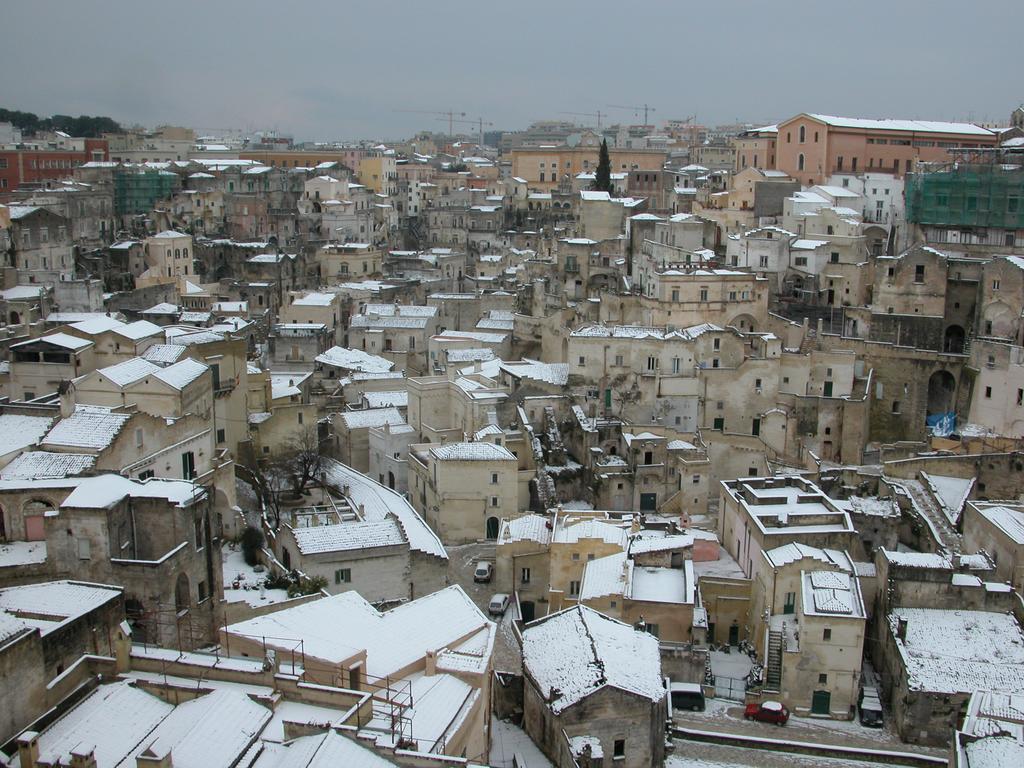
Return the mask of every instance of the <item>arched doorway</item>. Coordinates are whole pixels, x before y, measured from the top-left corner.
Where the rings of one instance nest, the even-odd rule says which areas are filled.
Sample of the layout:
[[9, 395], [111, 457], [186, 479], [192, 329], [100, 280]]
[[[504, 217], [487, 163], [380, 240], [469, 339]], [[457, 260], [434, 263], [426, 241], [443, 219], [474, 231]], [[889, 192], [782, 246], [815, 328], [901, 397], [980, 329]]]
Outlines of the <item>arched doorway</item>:
[[25, 540], [30, 541], [42, 541], [46, 540], [45, 525], [46, 514], [52, 512], [56, 509], [48, 500], [34, 499], [27, 502], [23, 508], [23, 517], [25, 529]]
[[16, 325], [20, 324], [20, 316], [18, 312], [11, 310], [9, 317], [9, 321], [11, 325]]
[[945, 330], [945, 335], [943, 348], [944, 352], [954, 354], [962, 354], [964, 350], [965, 333], [964, 328], [958, 325], [951, 325]]
[[929, 379], [928, 388], [927, 408], [926, 412], [929, 421], [933, 421], [933, 418], [953, 411], [955, 406], [956, 382], [952, 374], [945, 370], [934, 371]]
[[388, 475], [388, 487], [393, 490], [395, 489], [395, 477], [393, 472], [389, 470]]
[[497, 539], [499, 530], [499, 518], [492, 516], [487, 519], [486, 526], [486, 538], [489, 540], [493, 540]]

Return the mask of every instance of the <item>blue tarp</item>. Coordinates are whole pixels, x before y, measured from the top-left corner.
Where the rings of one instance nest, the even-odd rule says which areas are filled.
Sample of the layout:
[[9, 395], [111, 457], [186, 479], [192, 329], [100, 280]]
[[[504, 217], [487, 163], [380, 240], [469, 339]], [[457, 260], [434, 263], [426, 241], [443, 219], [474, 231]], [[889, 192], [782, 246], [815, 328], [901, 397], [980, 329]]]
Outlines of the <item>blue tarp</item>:
[[936, 436], [948, 436], [954, 432], [956, 425], [956, 416], [955, 412], [942, 413], [929, 415], [926, 418], [926, 424], [929, 428], [932, 434]]

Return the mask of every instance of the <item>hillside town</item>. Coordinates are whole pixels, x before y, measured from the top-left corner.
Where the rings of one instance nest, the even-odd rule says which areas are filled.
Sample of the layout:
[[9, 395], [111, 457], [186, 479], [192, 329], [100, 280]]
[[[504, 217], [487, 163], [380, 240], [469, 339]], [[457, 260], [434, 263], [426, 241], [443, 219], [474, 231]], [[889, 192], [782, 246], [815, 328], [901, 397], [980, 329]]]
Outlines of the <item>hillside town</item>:
[[411, 137], [311, 143], [279, 131], [203, 132], [184, 126], [59, 125], [5, 110], [0, 130], [0, 543], [0, 765], [16, 768], [470, 768], [593, 768], [894, 765], [987, 768], [1024, 764], [1024, 106], [992, 124], [799, 113], [713, 126], [673, 115], [667, 103], [537, 122], [505, 131], [480, 116], [438, 111]]

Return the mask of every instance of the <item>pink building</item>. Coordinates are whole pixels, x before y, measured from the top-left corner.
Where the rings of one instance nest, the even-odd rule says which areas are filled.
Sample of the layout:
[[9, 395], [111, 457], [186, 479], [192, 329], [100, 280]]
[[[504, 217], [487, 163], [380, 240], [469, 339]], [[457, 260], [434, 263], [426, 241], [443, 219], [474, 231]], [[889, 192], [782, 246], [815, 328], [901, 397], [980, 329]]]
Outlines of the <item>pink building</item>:
[[893, 173], [898, 177], [912, 171], [916, 162], [942, 162], [950, 159], [949, 150], [955, 148], [995, 146], [999, 141], [996, 133], [972, 124], [928, 121], [848, 118], [802, 113], [778, 125], [775, 167], [808, 186], [823, 183], [833, 174], [871, 171]]

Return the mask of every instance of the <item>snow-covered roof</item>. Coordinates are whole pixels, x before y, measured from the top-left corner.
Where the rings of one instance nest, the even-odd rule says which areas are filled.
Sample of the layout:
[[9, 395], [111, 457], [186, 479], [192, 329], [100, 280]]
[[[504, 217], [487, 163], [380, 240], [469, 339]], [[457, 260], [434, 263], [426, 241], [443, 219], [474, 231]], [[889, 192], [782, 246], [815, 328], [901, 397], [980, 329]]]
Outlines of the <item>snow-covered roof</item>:
[[1014, 507], [1003, 505], [977, 503], [973, 505], [980, 515], [1001, 531], [1017, 545], [1024, 545], [1024, 509], [1018, 506]]
[[802, 238], [794, 241], [790, 244], [790, 249], [803, 250], [813, 250], [825, 245], [829, 245], [829, 241]]
[[865, 618], [864, 606], [857, 579], [850, 573], [827, 570], [814, 570], [801, 572], [803, 601], [802, 608], [805, 615], [829, 616], [839, 618]]
[[396, 407], [383, 407], [362, 410], [341, 412], [337, 416], [348, 430], [365, 429], [384, 426], [385, 424], [393, 426], [405, 423], [405, 420]]
[[161, 302], [147, 309], [142, 310], [140, 314], [147, 315], [177, 315], [179, 311], [178, 305], [166, 302]]
[[311, 292], [293, 300], [292, 304], [296, 306], [319, 306], [324, 307], [329, 306], [336, 301], [338, 295], [331, 293]]
[[301, 386], [306, 380], [310, 378], [311, 373], [305, 372], [290, 372], [288, 373], [273, 373], [270, 378], [271, 384], [271, 395], [272, 399], [276, 399], [286, 397], [296, 397], [302, 394]]
[[120, 597], [122, 593], [121, 587], [63, 580], [4, 588], [0, 592], [0, 611], [30, 627], [38, 629], [44, 636]]
[[12, 350], [23, 346], [42, 342], [66, 349], [76, 351], [93, 345], [92, 341], [79, 338], [62, 332], [48, 334], [38, 338], [12, 345]]
[[103, 450], [109, 446], [132, 415], [121, 412], [114, 412], [110, 409], [98, 406], [87, 406], [79, 405], [72, 414], [60, 420], [46, 435], [40, 443], [44, 446], [54, 446], [84, 448]]
[[401, 545], [406, 542], [401, 528], [393, 517], [388, 517], [382, 520], [345, 522], [339, 524], [294, 528], [292, 532], [301, 553], [305, 555], [380, 547]]
[[179, 360], [187, 351], [185, 347], [179, 345], [165, 344], [154, 344], [146, 349], [140, 356], [144, 360], [161, 365], [166, 365], [171, 364]]
[[560, 363], [545, 363], [524, 358], [520, 361], [499, 362], [499, 368], [516, 378], [528, 379], [545, 382], [557, 386], [563, 386], [568, 383], [569, 369], [568, 364]]
[[33, 416], [14, 414], [0, 414], [0, 432], [4, 437], [3, 446], [0, 450], [7, 454], [36, 444], [40, 441], [50, 428], [53, 422], [53, 417]]
[[402, 527], [411, 549], [446, 560], [448, 556], [438, 536], [424, 521], [405, 497], [368, 478], [365, 474], [332, 459], [324, 459], [323, 470], [329, 484], [338, 489], [348, 488], [347, 496], [355, 507], [363, 509], [363, 520], [381, 520], [392, 514]]
[[891, 119], [875, 119], [853, 118], [816, 114], [808, 114], [813, 118], [833, 127], [869, 130], [877, 130], [900, 131], [922, 133], [938, 133], [959, 134], [981, 136], [994, 136], [992, 131], [970, 123], [964, 123]]
[[160, 369], [153, 373], [153, 377], [176, 389], [181, 390], [200, 377], [209, 369], [207, 365], [191, 358], [187, 358], [164, 368]]
[[23, 286], [15, 286], [0, 291], [0, 297], [7, 301], [15, 301], [33, 299], [38, 299], [45, 290], [45, 287], [40, 285], [25, 285]]
[[82, 474], [92, 469], [95, 462], [94, 456], [84, 454], [62, 453], [39, 451], [30, 451], [21, 454], [0, 471], [0, 479], [9, 480], [27, 480], [49, 478], [63, 478]]
[[361, 350], [344, 348], [339, 346], [334, 346], [317, 356], [314, 360], [322, 364], [347, 370], [374, 373], [388, 372], [395, 366], [393, 362], [381, 357], [367, 353]]
[[[968, 693], [978, 690], [997, 690], [1012, 693], [1024, 693], [1024, 633], [1012, 614], [958, 609], [934, 609], [894, 607], [888, 617], [889, 626], [906, 671], [907, 684], [910, 690], [947, 694]], [[899, 624], [901, 619], [906, 621], [906, 639], [899, 639]]]
[[629, 544], [629, 551], [631, 555], [691, 548], [696, 540], [717, 541], [717, 536], [713, 533], [696, 529], [690, 529], [684, 533], [669, 535], [655, 535], [655, 531], [644, 531], [631, 537]]
[[430, 452], [438, 461], [516, 461], [515, 457], [507, 448], [488, 442], [457, 442], [430, 448]]
[[97, 369], [97, 373], [119, 387], [123, 387], [138, 381], [155, 372], [161, 370], [160, 366], [140, 357], [136, 357], [104, 368]]
[[556, 543], [563, 543], [574, 544], [587, 539], [600, 539], [606, 543], [618, 545], [624, 550], [628, 542], [628, 531], [624, 528], [601, 520], [590, 518], [575, 518], [558, 519], [552, 540]]
[[369, 392], [364, 393], [364, 399], [369, 409], [376, 409], [392, 407], [400, 408], [407, 407], [408, 403], [408, 390], [395, 391]]
[[882, 548], [883, 556], [892, 565], [908, 567], [944, 570], [953, 570], [952, 562], [947, 555], [940, 553], [929, 553], [894, 551]]
[[523, 632], [523, 659], [524, 669], [554, 713], [558, 714], [595, 692], [609, 686], [656, 702], [666, 695], [662, 680], [658, 640], [651, 635], [609, 618], [585, 606], [577, 606], [541, 619], [527, 626]]
[[506, 519], [502, 521], [497, 541], [498, 545], [511, 543], [519, 541], [531, 541], [546, 545], [550, 543], [552, 534], [551, 521], [546, 517], [534, 514], [529, 514], [511, 519]]
[[369, 678], [384, 678], [424, 658], [428, 651], [460, 648], [463, 639], [484, 629], [488, 635], [479, 652], [480, 658], [489, 657], [493, 647], [494, 624], [484, 616], [459, 585], [454, 585], [381, 613], [353, 590], [227, 626], [227, 633], [267, 638], [267, 645], [290, 648], [300, 639], [306, 656], [332, 663], [344, 662], [365, 651], [365, 672]]
[[206, 492], [204, 488], [185, 480], [174, 480], [151, 478], [143, 482], [137, 482], [113, 473], [83, 479], [63, 502], [61, 507], [103, 509], [111, 506], [128, 497], [139, 498], [164, 499], [177, 506], [184, 507], [205, 496]]
[[153, 238], [160, 239], [192, 237], [185, 233], [172, 230], [165, 230], [152, 236]]
[[173, 709], [172, 705], [134, 685], [124, 681], [97, 687], [65, 715], [49, 725], [41, 733], [38, 742], [41, 754], [59, 756], [62, 764], [71, 765], [71, 751], [84, 743], [93, 746], [98, 766], [118, 766]]
[[687, 340], [695, 339], [707, 332], [720, 332], [725, 329], [710, 323], [703, 323], [685, 328], [669, 331], [663, 327], [608, 325], [586, 325], [572, 331], [570, 335], [574, 337], [583, 337], [629, 339], [670, 339], [677, 338]]

